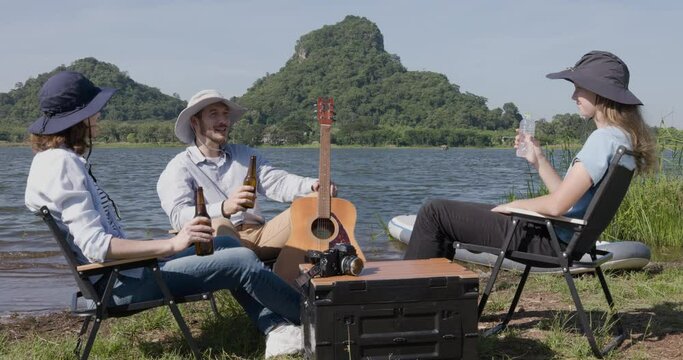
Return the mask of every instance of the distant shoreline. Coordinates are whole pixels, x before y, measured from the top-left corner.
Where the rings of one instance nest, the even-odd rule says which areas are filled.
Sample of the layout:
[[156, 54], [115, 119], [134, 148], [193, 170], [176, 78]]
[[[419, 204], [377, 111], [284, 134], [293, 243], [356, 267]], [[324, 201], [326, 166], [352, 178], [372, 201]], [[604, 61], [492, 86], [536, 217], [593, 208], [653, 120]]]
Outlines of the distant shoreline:
[[[93, 148], [179, 148], [183, 148], [187, 145], [176, 143], [129, 143], [125, 142], [111, 143], [99, 143], [95, 142]], [[378, 146], [352, 145], [334, 145], [333, 143], [332, 148], [351, 149], [355, 148], [380, 149], [440, 149], [440, 146], [394, 146], [390, 145]], [[265, 148], [288, 149], [311, 148], [316, 149], [320, 146], [317, 144], [295, 145], [285, 145], [281, 146], [271, 145], [264, 145], [254, 146], [254, 148]], [[13, 143], [0, 141], [0, 148], [17, 147], [30, 147], [29, 143]], [[449, 149], [512, 149], [507, 146], [496, 146], [494, 147], [449, 147]], [[553, 147], [556, 145], [550, 145]]]

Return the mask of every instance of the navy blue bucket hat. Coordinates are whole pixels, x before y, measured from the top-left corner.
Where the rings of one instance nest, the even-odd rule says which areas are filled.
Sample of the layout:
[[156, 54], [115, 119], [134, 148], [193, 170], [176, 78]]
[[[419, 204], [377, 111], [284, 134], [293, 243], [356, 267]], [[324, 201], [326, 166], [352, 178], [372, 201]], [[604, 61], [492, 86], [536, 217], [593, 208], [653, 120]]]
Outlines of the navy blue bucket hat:
[[628, 88], [630, 74], [627, 66], [620, 58], [610, 52], [602, 51], [591, 51], [583, 56], [574, 66], [563, 71], [547, 74], [546, 77], [552, 79], [564, 79], [570, 81], [576, 85], [606, 98], [622, 104], [635, 105], [642, 105], [642, 103]]
[[40, 110], [43, 115], [31, 124], [28, 129], [31, 134], [44, 135], [56, 134], [77, 124], [101, 111], [116, 90], [112, 88], [100, 88], [96, 86], [81, 73], [70, 71], [64, 71], [54, 75], [48, 79], [42, 87], [39, 93]]

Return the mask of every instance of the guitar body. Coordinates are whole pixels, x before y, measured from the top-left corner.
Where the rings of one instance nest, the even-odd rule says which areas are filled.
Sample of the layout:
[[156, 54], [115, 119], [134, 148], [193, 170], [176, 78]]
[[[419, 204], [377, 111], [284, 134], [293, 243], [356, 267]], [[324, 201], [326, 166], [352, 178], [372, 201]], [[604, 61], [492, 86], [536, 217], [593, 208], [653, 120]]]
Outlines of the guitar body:
[[[345, 243], [353, 245], [356, 249], [358, 257], [365, 261], [365, 257], [354, 236], [357, 215], [355, 207], [349, 200], [338, 198], [331, 198], [331, 218], [322, 220], [322, 224], [318, 216], [318, 197], [309, 196], [296, 199], [290, 207], [291, 229], [289, 238], [285, 246], [281, 251], [273, 268], [274, 272], [289, 283], [293, 283], [299, 274], [298, 265], [305, 262], [305, 256], [308, 250], [314, 250], [323, 251], [329, 248], [330, 244]], [[321, 234], [319, 227], [324, 227]]]

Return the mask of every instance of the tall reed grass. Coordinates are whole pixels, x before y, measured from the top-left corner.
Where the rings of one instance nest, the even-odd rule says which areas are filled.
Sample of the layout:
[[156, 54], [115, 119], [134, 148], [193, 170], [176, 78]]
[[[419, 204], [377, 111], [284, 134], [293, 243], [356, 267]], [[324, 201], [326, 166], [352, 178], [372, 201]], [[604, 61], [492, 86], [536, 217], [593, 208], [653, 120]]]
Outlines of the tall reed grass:
[[683, 243], [683, 171], [683, 132], [661, 126], [657, 129], [657, 137], [659, 157], [659, 171], [654, 174], [642, 175], [634, 178], [628, 192], [615, 217], [603, 234], [606, 239], [619, 239], [640, 241], [654, 247], [681, 247]]
[[640, 241], [652, 247], [675, 247], [683, 245], [683, 226], [681, 225], [683, 213], [683, 177], [661, 173], [656, 175], [634, 177], [628, 192], [615, 217], [602, 235], [607, 240], [633, 240]]

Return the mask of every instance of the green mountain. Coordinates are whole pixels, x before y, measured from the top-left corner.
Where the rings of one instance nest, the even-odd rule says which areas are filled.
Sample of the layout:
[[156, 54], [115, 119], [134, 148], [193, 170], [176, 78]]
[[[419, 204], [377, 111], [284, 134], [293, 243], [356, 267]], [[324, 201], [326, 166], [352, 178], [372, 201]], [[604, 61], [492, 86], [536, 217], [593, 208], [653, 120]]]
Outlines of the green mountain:
[[[337, 144], [383, 145], [419, 145], [482, 146], [498, 145], [503, 137], [509, 135], [521, 117], [514, 103], [507, 103], [502, 108], [488, 109], [486, 98], [460, 90], [458, 85], [450, 83], [444, 75], [426, 71], [407, 71], [397, 55], [388, 53], [384, 48], [383, 35], [374, 23], [362, 17], [348, 16], [339, 23], [325, 26], [302, 36], [297, 42], [292, 56], [277, 73], [259, 78], [237, 101], [250, 109], [232, 131], [233, 141], [251, 144], [308, 144], [318, 140], [318, 126], [313, 107], [318, 96], [331, 96], [335, 98], [336, 121], [331, 140]], [[102, 125], [100, 141], [161, 142], [175, 142], [171, 122], [160, 122], [145, 124], [120, 122], [127, 120], [173, 120], [186, 104], [177, 97], [165, 95], [155, 88], [137, 83], [114, 65], [91, 58], [86, 58], [29, 79], [7, 93], [0, 93], [0, 124], [7, 124], [0, 132], [0, 141], [19, 141], [26, 136], [25, 125], [39, 116], [37, 95], [40, 87], [50, 75], [66, 69], [82, 72], [98, 85], [114, 87], [120, 89], [103, 111], [103, 120], [114, 120]]]
[[331, 96], [335, 98], [336, 121], [334, 139], [336, 143], [403, 143], [389, 139], [403, 136], [400, 129], [468, 129], [491, 130], [512, 128], [521, 118], [516, 106], [510, 102], [501, 109], [488, 109], [485, 98], [469, 93], [463, 93], [442, 74], [424, 71], [406, 71], [398, 56], [385, 52], [382, 33], [375, 24], [363, 17], [347, 16], [343, 21], [308, 33], [298, 40], [292, 56], [278, 72], [259, 79], [238, 101], [250, 109], [243, 122], [238, 125], [237, 137], [246, 142], [257, 142], [259, 134], [263, 133], [263, 141], [274, 143], [305, 143], [316, 140], [317, 121], [311, 110], [318, 96]]
[[110, 120], [163, 120], [174, 119], [185, 106], [185, 102], [176, 97], [165, 95], [158, 89], [135, 82], [126, 73], [121, 71], [113, 64], [103, 62], [91, 57], [77, 60], [68, 66], [61, 65], [48, 73], [39, 74], [36, 78], [29, 78], [24, 84], [17, 84], [16, 88], [6, 93], [0, 93], [0, 122], [28, 123], [39, 117], [38, 93], [43, 83], [51, 76], [60, 71], [71, 70], [83, 73], [98, 86], [118, 88], [118, 92], [110, 101], [102, 113], [102, 118]]

